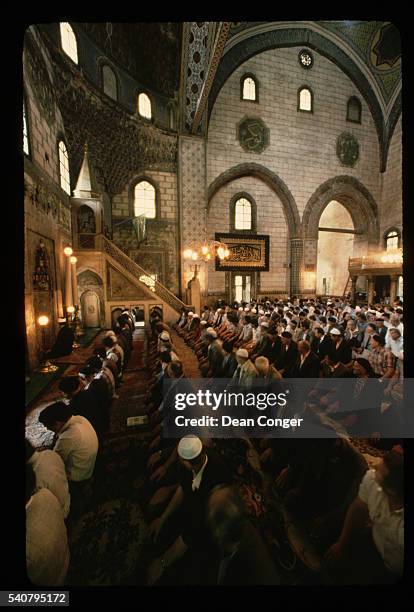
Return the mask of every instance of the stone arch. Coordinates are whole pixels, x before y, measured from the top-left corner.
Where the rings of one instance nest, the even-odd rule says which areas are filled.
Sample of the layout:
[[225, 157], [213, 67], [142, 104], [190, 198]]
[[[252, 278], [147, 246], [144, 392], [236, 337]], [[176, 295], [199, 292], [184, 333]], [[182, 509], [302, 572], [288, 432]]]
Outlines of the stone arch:
[[88, 268], [84, 270], [77, 275], [79, 285], [85, 285], [89, 286], [90, 285], [103, 286], [103, 282], [101, 278], [97, 273], [92, 270]]
[[98, 312], [100, 326], [103, 328], [104, 324], [105, 306], [103, 282], [100, 276], [93, 270], [89, 268], [85, 268], [78, 272], [77, 277], [79, 297], [81, 306], [81, 312], [82, 324], [85, 325], [85, 317], [87, 320], [85, 309], [85, 299], [87, 295], [95, 294], [97, 296], [99, 305]]
[[371, 193], [360, 181], [351, 176], [343, 175], [330, 179], [318, 187], [307, 203], [302, 218], [302, 234], [304, 239], [318, 239], [319, 218], [330, 201], [335, 200], [341, 203], [350, 213], [355, 229], [366, 235], [369, 244], [378, 245], [380, 239], [378, 215], [378, 207]]
[[288, 187], [279, 176], [267, 168], [259, 164], [253, 163], [243, 163], [227, 170], [218, 176], [210, 185], [207, 192], [208, 210], [209, 211], [211, 201], [217, 191], [228, 183], [240, 178], [247, 176], [254, 176], [258, 178], [268, 185], [275, 193], [281, 201], [286, 218], [289, 232], [289, 237], [294, 238], [300, 234], [300, 219], [295, 200]]

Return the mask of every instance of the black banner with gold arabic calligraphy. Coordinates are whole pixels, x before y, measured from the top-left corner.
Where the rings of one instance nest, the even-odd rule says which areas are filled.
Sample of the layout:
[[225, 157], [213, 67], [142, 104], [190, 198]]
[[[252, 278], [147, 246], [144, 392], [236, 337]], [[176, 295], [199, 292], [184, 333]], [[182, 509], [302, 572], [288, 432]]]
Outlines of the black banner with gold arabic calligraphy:
[[215, 240], [226, 243], [230, 252], [229, 257], [224, 260], [220, 260], [220, 258], [216, 256], [216, 271], [269, 271], [269, 235], [256, 235], [216, 233]]

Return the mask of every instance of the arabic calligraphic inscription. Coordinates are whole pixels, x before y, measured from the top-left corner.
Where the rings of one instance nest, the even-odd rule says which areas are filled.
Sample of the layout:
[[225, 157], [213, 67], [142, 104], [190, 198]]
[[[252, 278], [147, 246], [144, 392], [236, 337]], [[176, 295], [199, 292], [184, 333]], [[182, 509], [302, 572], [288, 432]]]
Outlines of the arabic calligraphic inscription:
[[237, 137], [243, 149], [248, 152], [261, 153], [269, 144], [269, 138], [270, 130], [268, 129], [260, 118], [252, 118], [246, 117], [237, 125]]
[[337, 142], [337, 155], [343, 165], [350, 166], [354, 166], [359, 156], [359, 146], [358, 142], [354, 136], [350, 133], [344, 132], [338, 137]]

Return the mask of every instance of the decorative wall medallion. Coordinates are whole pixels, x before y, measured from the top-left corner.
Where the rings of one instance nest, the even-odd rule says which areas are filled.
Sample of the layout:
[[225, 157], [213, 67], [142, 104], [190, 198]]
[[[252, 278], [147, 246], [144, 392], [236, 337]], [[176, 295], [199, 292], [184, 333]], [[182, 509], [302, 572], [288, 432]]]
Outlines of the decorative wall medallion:
[[238, 234], [230, 233], [221, 234], [216, 233], [215, 239], [226, 243], [230, 251], [230, 256], [224, 260], [216, 259], [216, 270], [223, 271], [269, 271], [269, 236], [265, 235], [261, 235], [247, 236], [243, 234]]
[[237, 137], [243, 149], [248, 152], [261, 153], [269, 144], [269, 140], [270, 130], [268, 129], [260, 118], [250, 118], [246, 117], [237, 125]]
[[337, 155], [343, 165], [349, 166], [353, 167], [358, 159], [359, 155], [359, 144], [355, 137], [351, 133], [344, 132], [338, 137], [336, 149]]

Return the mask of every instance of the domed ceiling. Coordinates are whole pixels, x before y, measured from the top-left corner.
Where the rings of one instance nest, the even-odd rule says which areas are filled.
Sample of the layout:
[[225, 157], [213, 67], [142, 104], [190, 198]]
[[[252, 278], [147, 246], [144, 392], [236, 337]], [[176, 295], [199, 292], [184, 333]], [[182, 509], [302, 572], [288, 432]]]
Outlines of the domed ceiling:
[[182, 24], [174, 22], [106, 23], [100, 23], [78, 22], [78, 24], [105, 54], [110, 59], [125, 69], [140, 83], [166, 96], [173, 97], [179, 87], [180, 69]]

